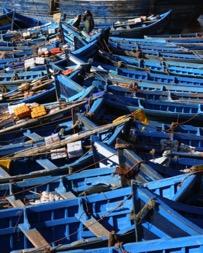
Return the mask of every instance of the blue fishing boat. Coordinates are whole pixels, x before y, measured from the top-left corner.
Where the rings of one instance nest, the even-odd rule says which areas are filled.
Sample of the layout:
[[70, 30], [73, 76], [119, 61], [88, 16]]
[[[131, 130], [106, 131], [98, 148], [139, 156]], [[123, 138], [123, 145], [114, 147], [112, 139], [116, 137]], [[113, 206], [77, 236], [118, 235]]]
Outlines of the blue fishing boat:
[[149, 58], [153, 58], [157, 59], [161, 58], [165, 60], [180, 61], [195, 63], [201, 63], [202, 59], [202, 55], [194, 52], [191, 50], [185, 48], [181, 49], [177, 48], [176, 50], [173, 50], [169, 48], [163, 49], [160, 47], [158, 51], [157, 48], [154, 50], [147, 46], [147, 48], [139, 49], [137, 48], [133, 50], [131, 46], [117, 43], [110, 41], [108, 46], [111, 52], [118, 54], [121, 54], [129, 56], [137, 57], [141, 58], [141, 57], [149, 59]]
[[65, 249], [59, 252], [64, 253], [68, 253], [66, 252], [75, 253], [90, 253], [94, 251], [96, 253], [119, 253], [121, 250], [126, 252], [133, 253], [152, 253], [157, 251], [158, 252], [163, 253], [166, 251], [170, 253], [176, 251], [174, 252], [180, 253], [185, 251], [186, 250], [190, 253], [192, 253], [195, 249], [197, 252], [201, 252], [201, 249], [203, 245], [203, 236], [201, 235], [195, 235], [197, 236], [192, 236], [184, 237], [173, 239], [158, 239], [145, 242], [137, 242], [119, 245], [119, 246], [116, 245], [111, 247], [90, 249], [83, 250], [83, 249], [72, 250], [65, 247], [63, 248]]
[[0, 30], [4, 31], [11, 30], [15, 30], [27, 28], [38, 26], [46, 24], [46, 22], [41, 21], [34, 18], [24, 16], [16, 12], [9, 9], [3, 9], [4, 14], [0, 16], [1, 23], [0, 28]]
[[127, 84], [123, 84], [123, 88], [121, 83], [118, 83], [114, 85], [108, 85], [108, 86], [107, 90], [111, 92], [111, 91], [115, 94], [121, 95], [124, 94], [128, 96], [141, 98], [149, 100], [156, 100], [169, 101], [173, 101], [177, 103], [181, 102], [182, 103], [197, 103], [202, 104], [202, 93], [195, 93], [191, 94], [183, 92], [171, 92], [170, 90], [166, 91], [163, 89], [162, 91], [158, 90], [157, 92], [154, 88], [154, 90], [139, 90], [139, 86]]
[[138, 59], [134, 57], [114, 54], [110, 54], [105, 52], [100, 52], [101, 57], [102, 57], [110, 62], [115, 65], [118, 64], [125, 66], [132, 65], [139, 69], [143, 69], [149, 71], [151, 71], [161, 73], [165, 73], [163, 72], [170, 74], [186, 76], [198, 77], [202, 77], [203, 75], [203, 71], [200, 64], [194, 64], [190, 63], [190, 64], [185, 63], [168, 61], [164, 61], [153, 59]]
[[[0, 211], [1, 227], [1, 232], [0, 236], [4, 239], [5, 243], [3, 247], [4, 252], [8, 252], [12, 250], [27, 249], [38, 250], [39, 248], [43, 249], [50, 248], [54, 249], [55, 247], [59, 249], [63, 245], [71, 248], [78, 244], [80, 248], [87, 246], [87, 242], [89, 242], [89, 248], [97, 242], [97, 238], [106, 245], [109, 235], [111, 229], [114, 229], [115, 233], [127, 241], [132, 241], [134, 238], [134, 230], [139, 231], [135, 235], [136, 240], [150, 240], [160, 238], [176, 238], [191, 235], [198, 235], [202, 233], [202, 229], [175, 211], [161, 199], [145, 188], [138, 187], [134, 192], [132, 199], [131, 190], [127, 188], [116, 190], [95, 195], [90, 195], [83, 198], [74, 198], [70, 200], [65, 200], [29, 207], [21, 207]], [[17, 232], [23, 239], [11, 244], [7, 243], [10, 237], [16, 235]], [[148, 212], [142, 215], [140, 222], [136, 222], [137, 216], [145, 204], [148, 208]], [[15, 230], [13, 225], [8, 227], [7, 219], [14, 222], [8, 224], [15, 224]], [[132, 219], [128, 218], [134, 205], [134, 210]], [[162, 218], [162, 226], [155, 221]], [[97, 224], [93, 227], [90, 222]], [[169, 230], [169, 225], [174, 228]], [[16, 227], [16, 219], [19, 220]], [[38, 238], [42, 238], [41, 239], [39, 244]], [[54, 212], [54, 216], [49, 215]], [[67, 232], [67, 226], [69, 229]], [[80, 233], [76, 232], [80, 230]], [[143, 232], [141, 237], [141, 231]]]
[[34, 46], [38, 44], [45, 44], [49, 41], [53, 43], [58, 43], [56, 42], [60, 41], [59, 34], [60, 36], [58, 24], [54, 23], [47, 23], [49, 24], [43, 26], [32, 28], [34, 29], [27, 29], [13, 32], [13, 31], [2, 34], [1, 35], [1, 41], [0, 45], [2, 46], [15, 47], [22, 48], [20, 47]]
[[100, 65], [105, 69], [111, 71], [112, 74], [120, 75], [129, 78], [140, 81], [151, 81], [155, 82], [159, 84], [167, 85], [171, 84], [180, 85], [184, 85], [183, 88], [184, 91], [184, 86], [189, 86], [194, 85], [198, 88], [199, 87], [203, 84], [203, 79], [201, 78], [194, 78], [186, 76], [171, 75], [166, 73], [158, 73], [148, 72], [140, 69], [130, 68], [114, 66], [112, 64], [108, 64], [96, 61], [98, 62], [94, 63], [98, 66]]
[[27, 80], [33, 80], [37, 78], [39, 78], [43, 76], [47, 75], [47, 70], [42, 70], [36, 71], [33, 70], [29, 71], [24, 71], [8, 73], [1, 73], [0, 79], [0, 83], [1, 82], [6, 84], [7, 81], [11, 81], [20, 80], [22, 82], [26, 81]]
[[[58, 93], [62, 99], [68, 102], [74, 101], [80, 99], [78, 98], [83, 98], [93, 96], [102, 96], [104, 91], [105, 85], [101, 84], [101, 87], [95, 83], [97, 75], [102, 77], [102, 74], [100, 75], [101, 70], [93, 67], [95, 71], [95, 73], [91, 73], [91, 70], [92, 66], [90, 63], [86, 63], [77, 58], [73, 55], [69, 55], [69, 60], [63, 60], [56, 62], [52, 64], [52, 68], [56, 71], [61, 71], [59, 72], [66, 73], [66, 71], [68, 71], [68, 75], [63, 75], [59, 74], [55, 77]], [[68, 63], [70, 59], [74, 62], [74, 63], [78, 65], [73, 69]], [[73, 71], [70, 70], [72, 69]]]
[[[143, 147], [149, 145], [151, 149], [155, 148], [158, 153], [159, 149], [163, 148], [164, 142], [164, 140], [168, 140], [170, 142], [171, 140], [171, 143], [177, 141], [177, 145], [181, 145], [181, 143], [183, 143], [188, 146], [188, 150], [193, 149], [191, 148], [201, 151], [203, 150], [201, 132], [202, 132], [202, 128], [186, 125], [182, 126], [175, 122], [170, 125], [168, 125], [158, 122], [150, 122], [149, 126], [144, 126], [140, 124], [136, 124], [136, 126], [133, 131], [132, 135], [137, 137], [137, 143], [136, 143], [139, 147], [139, 142], [141, 141]], [[167, 146], [166, 142], [165, 143]], [[148, 144], [143, 144], [146, 143]], [[185, 148], [186, 150], [186, 145]]]
[[168, 102], [162, 101], [156, 101], [156, 103], [152, 100], [146, 100], [138, 98], [126, 97], [110, 94], [104, 94], [104, 101], [112, 108], [127, 112], [134, 111], [139, 108], [143, 109], [146, 113], [148, 115], [152, 118], [158, 118], [159, 120], [170, 121], [177, 121], [177, 119], [179, 123], [186, 121], [184, 120], [189, 120], [190, 123], [197, 125], [202, 122], [203, 118], [202, 117], [201, 104], [187, 104], [171, 102], [167, 101]]
[[[136, 150], [141, 157], [145, 160], [150, 160], [152, 161], [157, 158], [162, 157], [162, 153], [159, 152], [158, 151], [162, 147], [162, 152], [167, 149], [168, 153], [163, 155], [163, 158], [160, 159], [161, 163], [165, 164], [165, 167], [152, 167], [156, 170], [161, 174], [166, 173], [165, 177], [179, 174], [183, 169], [191, 167], [195, 165], [201, 165], [201, 152], [194, 152], [196, 148], [201, 150], [201, 137], [198, 137], [201, 130], [195, 127], [189, 126], [183, 126], [180, 120], [176, 118], [171, 126], [166, 126], [166, 130], [167, 129], [175, 127], [174, 130], [174, 134], [176, 131], [179, 141], [173, 139], [172, 141], [168, 140], [162, 140], [162, 146], [158, 145], [157, 152], [155, 148], [154, 150], [153, 141], [151, 146], [147, 149], [147, 142], [143, 142], [141, 137], [140, 140], [140, 145], [138, 145], [136, 134], [134, 134], [134, 126], [128, 127], [127, 131], [123, 131], [123, 137], [131, 147], [132, 144], [132, 149]], [[127, 105], [120, 104], [119, 110], [116, 109], [119, 107], [110, 106], [110, 104], [105, 102], [105, 98], [101, 98], [94, 102], [91, 108], [88, 113], [93, 120], [98, 124], [103, 124], [113, 120], [117, 117], [124, 115], [127, 111], [124, 109]], [[198, 124], [195, 118], [191, 118], [187, 123], [191, 122], [197, 125]], [[160, 129], [162, 125], [158, 124], [154, 126], [157, 127], [158, 131], [164, 131]], [[170, 120], [163, 116], [163, 121], [167, 121], [171, 123], [171, 118]], [[170, 168], [166, 170], [166, 166], [170, 166]], [[171, 139], [173, 136], [173, 131], [171, 134]], [[111, 99], [112, 105], [114, 101]], [[160, 120], [160, 117], [156, 117]], [[130, 130], [130, 129], [132, 129], [132, 134]], [[184, 142], [181, 144], [178, 142]], [[188, 139], [187, 136], [187, 132], [188, 134]]]
[[[0, 157], [4, 157], [17, 152], [23, 150], [42, 145], [44, 145], [45, 141], [45, 138], [50, 136], [53, 134], [57, 134], [61, 132], [59, 131], [63, 131], [64, 135], [68, 135], [73, 133], [75, 127], [72, 120], [67, 119], [65, 122], [60, 123], [57, 125], [55, 125], [55, 128], [50, 126], [50, 130], [46, 129], [46, 131], [42, 131], [41, 135], [35, 132], [36, 128], [25, 129], [25, 131], [21, 133], [23, 134], [18, 136], [14, 139], [10, 139], [9, 141], [4, 141], [2, 137], [0, 143], [1, 143], [0, 152]], [[38, 129], [37, 132], [39, 132]]]
[[[149, 53], [151, 49], [151, 51], [163, 53], [168, 53], [172, 52], [177, 54], [178, 53], [184, 54], [185, 53], [193, 53], [200, 57], [201, 57], [203, 48], [202, 43], [201, 41], [196, 43], [195, 42], [191, 43], [185, 41], [177, 43], [173, 41], [174, 42], [167, 41], [160, 39], [137, 39], [122, 38], [116, 37], [110, 37], [109, 40], [110, 44], [114, 45], [116, 47], [120, 47], [120, 49], [126, 50], [129, 55], [129, 50], [138, 51], [140, 50], [144, 52], [146, 49]], [[176, 64], [180, 64], [184, 67], [184, 63], [178, 62], [177, 63], [178, 59], [174, 59], [174, 63]], [[188, 64], [189, 63], [186, 63], [186, 68]], [[168, 61], [166, 57], [165, 61]], [[195, 66], [198, 67], [198, 64]], [[181, 60], [182, 61], [180, 58], [179, 61]]]
[[[107, 147], [105, 144], [98, 140], [94, 141], [94, 155], [97, 159], [102, 160], [102, 166], [108, 166], [110, 162], [110, 164], [123, 168], [127, 168], [126, 171], [121, 169], [121, 175], [124, 175], [124, 181], [126, 182], [126, 179], [135, 178], [140, 182], [143, 183], [156, 180], [164, 177], [168, 177], [177, 175], [181, 173], [179, 163], [175, 164], [176, 166], [172, 167], [168, 167], [168, 162], [171, 160], [166, 157], [162, 159], [162, 163], [158, 163], [158, 159], [156, 163], [155, 163], [153, 155], [147, 157], [145, 151], [144, 156], [141, 152], [141, 150], [136, 149], [134, 145], [131, 144], [133, 140], [130, 136], [130, 129], [127, 123], [127, 127], [122, 129], [122, 133], [120, 136], [128, 142], [121, 140], [121, 143], [116, 140], [116, 146], [117, 150], [111, 147]], [[94, 102], [91, 108], [88, 113], [89, 117], [98, 124], [102, 124], [111, 120], [115, 119], [115, 115], [123, 115], [117, 111], [112, 111], [107, 105], [106, 109], [101, 99]], [[78, 119], [83, 122], [89, 129], [95, 129], [95, 124], [85, 118], [80, 114]], [[144, 157], [142, 158], [138, 156], [138, 151]], [[194, 165], [193, 161], [189, 160], [190, 164]], [[145, 162], [143, 162], [143, 158]], [[126, 174], [127, 178], [125, 178]], [[150, 161], [148, 160], [153, 159]], [[118, 137], [118, 131], [117, 134]], [[135, 150], [135, 152], [132, 151]]]
[[184, 93], [183, 97], [189, 97], [193, 98], [197, 96], [197, 100], [198, 98], [199, 94], [201, 98], [201, 94], [203, 91], [202, 87], [200, 86], [189, 84], [186, 85], [170, 83], [166, 84], [164, 82], [148, 80], [136, 80], [132, 77], [128, 77], [119, 75], [114, 72], [110, 71], [108, 74], [108, 78], [106, 77], [107, 75], [105, 77], [97, 76], [97, 80], [104, 84], [106, 82], [108, 83], [108, 87], [111, 89], [117, 90], [117, 92], [121, 92], [120, 95], [123, 92], [127, 94], [130, 90], [131, 93], [135, 92], [144, 91], [167, 91], [181, 94]]
[[[172, 11], [170, 10], [166, 12], [159, 15], [152, 15], [148, 17], [144, 17], [146, 18], [146, 20], [142, 20], [143, 16], [142, 18], [134, 18], [124, 21], [118, 21], [112, 24], [110, 32], [111, 36], [122, 37], [131, 37], [129, 38], [141, 37], [145, 35], [154, 34], [160, 34], [167, 26], [169, 24]], [[98, 26], [99, 28], [101, 27], [103, 28], [107, 26]]]
[[[76, 196], [80, 196], [87, 195], [99, 192], [109, 191], [113, 189], [119, 188], [121, 185], [120, 176], [116, 174], [116, 167], [104, 167], [100, 168], [94, 168], [67, 175], [54, 176], [38, 177], [34, 179], [29, 179], [21, 181], [15, 183], [1, 184], [0, 187], [0, 203], [1, 209], [5, 208], [9, 208], [7, 205], [8, 201], [11, 205], [11, 207], [18, 207], [17, 203], [21, 202], [25, 205], [35, 205], [52, 201], [51, 196], [59, 196], [53, 200], [55, 201], [62, 200], [66, 195], [68, 198], [68, 193], [71, 199], [71, 194]], [[42, 193], [48, 197], [47, 199], [42, 199]], [[32, 192], [29, 190], [32, 189]]]
[[201, 32], [196, 32], [184, 33], [168, 34], [156, 35], [152, 35], [148, 38], [154, 38], [158, 37], [159, 38], [192, 38], [190, 37], [194, 38], [194, 37], [198, 38], [202, 37], [203, 33], [200, 31]]
[[61, 26], [65, 42], [71, 45], [74, 45], [77, 41], [76, 46], [78, 49], [78, 45], [84, 45], [88, 43], [98, 39], [101, 35], [101, 32], [97, 32], [91, 36], [90, 36], [87, 34], [82, 34], [81, 31], [74, 27], [70, 24], [67, 22], [62, 22]]
[[[10, 140], [14, 139], [20, 136], [26, 130], [32, 128], [34, 128], [37, 133], [39, 134], [46, 133], [46, 132], [51, 134], [50, 131], [54, 131], [53, 130], [59, 123], [64, 122], [69, 118], [71, 117], [71, 109], [75, 108], [79, 108], [85, 105], [88, 102], [85, 100], [80, 100], [82, 101], [72, 103], [68, 103], [56, 102], [45, 104], [40, 104], [45, 108], [46, 114], [45, 112], [43, 116], [41, 116], [34, 118], [29, 117], [25, 120], [21, 120], [17, 118], [17, 120], [15, 120], [13, 114], [10, 114], [8, 110], [8, 106], [7, 105], [3, 107], [2, 106], [1, 116], [1, 118], [3, 114], [3, 119], [1, 122], [1, 129], [0, 131], [1, 141], [5, 140], [9, 135]], [[47, 130], [48, 125], [49, 129]]]
[[[99, 45], [103, 39], [107, 37], [108, 35], [108, 30], [105, 30], [100, 32], [96, 32], [94, 35], [90, 36], [85, 36], [81, 34], [79, 30], [68, 24], [63, 22], [61, 26], [62, 27], [63, 37], [64, 42], [67, 43], [72, 50], [71, 50], [74, 55], [81, 58], [83, 60], [89, 59], [91, 57], [97, 52]], [[85, 53], [81, 54], [82, 47]]]
[[182, 47], [187, 49], [191, 49], [191, 50], [199, 47], [201, 51], [203, 41], [201, 37], [203, 36], [200, 33], [198, 37], [198, 34], [193, 36], [193, 34], [181, 34], [179, 35], [171, 35], [153, 36], [150, 37], [146, 35], [144, 39], [136, 38], [127, 38], [111, 37], [109, 41], [114, 42], [112, 43], [116, 45], [116, 43], [125, 47], [125, 45], [128, 47], [137, 48], [145, 46], [146, 47], [152, 46], [152, 48], [156, 47], [160, 47], [162, 46], [165, 48], [178, 47], [178, 48]]
[[180, 54], [185, 53], [191, 54], [192, 52], [186, 48], [180, 46], [172, 43], [151, 43], [143, 41], [143, 43], [138, 42], [131, 40], [126, 39], [128, 38], [122, 38], [122, 40], [116, 40], [111, 38], [109, 44], [115, 47], [115, 48], [119, 48], [128, 51], [135, 51], [135, 52], [139, 50], [144, 53], [153, 55], [153, 52], [168, 53]]
[[[110, 74], [104, 70], [98, 67], [91, 71], [91, 64], [86, 63], [70, 55], [70, 59], [81, 66], [77, 71], [74, 71], [67, 76], [57, 75], [56, 79], [59, 84], [62, 96], [66, 101], [70, 101], [72, 94], [74, 99], [83, 92], [86, 97], [86, 93], [91, 93], [96, 90], [100, 91], [107, 90], [114, 93], [114, 94], [123, 95], [123, 94], [134, 97], [136, 96], [142, 98], [151, 99], [170, 100], [174, 100], [177, 102], [183, 102], [185, 101], [193, 103], [201, 103], [203, 88], [198, 87], [194, 93], [194, 88], [196, 88], [196, 85], [176, 85], [172, 84], [170, 85], [158, 84], [157, 82], [145, 81], [136, 81], [132, 78], [128, 78], [117, 75], [111, 72]], [[71, 67], [68, 60], [62, 60], [51, 64], [52, 68], [56, 71], [66, 71], [66, 69], [70, 69]], [[81, 74], [83, 77], [82, 79]]]
[[[4, 86], [6, 90], [6, 92], [2, 92], [2, 98], [0, 102], [1, 103], [9, 103], [10, 105], [20, 103], [30, 103], [34, 102], [43, 103], [54, 101], [56, 100], [56, 93], [54, 80], [49, 78], [45, 76], [45, 77], [37, 79], [29, 83], [29, 82], [17, 85], [18, 87], [10, 90], [12, 91], [7, 91], [7, 88], [9, 85]], [[12, 83], [10, 86], [12, 87]]]
[[[4, 59], [9, 58], [17, 58], [26, 57], [30, 57], [32, 54], [32, 50], [30, 49], [31, 50], [27, 49], [29, 50], [21, 50], [7, 51], [9, 52], [5, 51], [1, 57], [2, 59], [6, 58]], [[5, 50], [5, 48], [1, 48], [4, 50]]]
[[[114, 166], [118, 166], [122, 168], [127, 168], [126, 171], [122, 169], [121, 171], [121, 175], [127, 175], [128, 178], [128, 179], [137, 177], [135, 179], [142, 183], [155, 180], [161, 178], [161, 176], [166, 177], [174, 176], [183, 173], [180, 171], [186, 167], [178, 162], [174, 161], [172, 167], [170, 163], [171, 161], [170, 157], [165, 156], [160, 159], [154, 159], [155, 157], [159, 158], [160, 154], [149, 153], [144, 150], [139, 149], [133, 144], [136, 144], [136, 140], [131, 132], [129, 124], [122, 130], [122, 134], [119, 136], [122, 138], [121, 142], [117, 140], [116, 145], [117, 151], [111, 147], [107, 148], [105, 145], [98, 141], [94, 142], [95, 151], [96, 151], [95, 155], [100, 159], [108, 158], [108, 161], [102, 162], [104, 166], [108, 166], [109, 162]], [[115, 115], [117, 115], [116, 117], [123, 115], [121, 111], [115, 110], [111, 110], [107, 104], [106, 108], [102, 100], [103, 99], [99, 99], [94, 102], [91, 108], [88, 113], [89, 117], [98, 124], [103, 124], [104, 122], [108, 122], [115, 119]], [[194, 159], [188, 159], [188, 166], [196, 165]], [[188, 126], [188, 132], [192, 131], [193, 127]], [[95, 125], [91, 126], [89, 121], [87, 122], [88, 126], [95, 127]], [[84, 120], [83, 119], [80, 114], [80, 120]], [[133, 130], [135, 126], [131, 126]], [[142, 158], [138, 156], [140, 154]], [[124, 182], [126, 179], [124, 176]], [[84, 125], [86, 121], [85, 119]], [[129, 175], [132, 177], [128, 177]]]
[[[196, 188], [200, 189], [201, 187], [201, 180], [199, 180], [199, 175], [201, 178], [201, 174], [190, 174], [186, 173], [186, 174], [179, 175], [166, 178], [149, 182], [143, 185], [146, 187], [151, 191], [163, 198], [175, 201], [181, 203], [187, 203], [190, 205], [193, 201], [192, 200], [192, 196]], [[198, 194], [201, 194], [201, 189], [200, 192], [196, 192], [198, 197], [195, 199], [199, 198]]]
[[32, 35], [27, 39], [25, 39], [22, 35], [18, 35], [18, 34], [11, 40], [15, 42], [13, 42], [1, 41], [0, 46], [0, 50], [5, 52], [4, 53], [4, 58], [6, 58], [13, 57], [18, 58], [21, 56], [29, 56], [29, 54], [34, 54], [36, 51], [36, 47], [47, 47], [45, 48], [50, 49], [58, 46], [61, 42], [59, 38], [57, 33], [51, 36], [49, 35], [40, 35], [37, 38], [38, 34]]
[[[49, 136], [45, 139], [38, 135], [29, 133], [25, 133], [25, 137], [26, 136], [34, 141], [34, 144], [27, 142], [21, 143], [21, 145], [17, 144], [12, 145], [1, 148], [1, 153], [5, 153], [4, 158], [10, 160], [10, 157], [13, 162], [9, 163], [10, 170], [11, 171], [7, 172], [1, 168], [1, 174], [4, 175], [0, 180], [2, 184], [2, 182], [8, 182], [12, 177], [13, 183], [15, 180], [19, 180], [53, 174], [63, 173], [68, 170], [77, 170], [86, 167], [87, 169], [92, 166], [89, 164], [97, 164], [96, 157], [94, 160], [94, 153], [88, 150], [85, 146], [89, 145], [89, 138], [91, 135], [99, 133], [100, 137], [103, 142], [107, 142], [107, 144], [112, 145], [117, 137], [121, 132], [125, 124], [131, 118], [127, 118], [121, 122], [109, 124], [98, 127], [94, 127], [94, 129], [84, 131], [82, 128], [78, 134], [71, 136], [69, 135], [74, 131], [74, 127], [71, 127], [62, 131], [68, 131], [69, 137], [63, 136], [60, 141], [58, 134], [58, 141], [53, 142], [51, 146], [46, 144], [48, 143], [46, 141]], [[56, 153], [59, 148], [65, 148], [68, 144], [77, 141], [82, 141], [80, 151], [80, 156], [76, 156], [76, 158], [80, 158], [75, 160], [75, 155], [72, 159], [68, 158], [68, 154], [64, 155], [64, 150], [62, 158], [57, 160], [52, 154]], [[47, 149], [47, 152], [38, 152], [42, 149]], [[55, 164], [47, 158], [56, 160], [56, 164]], [[113, 128], [116, 130], [109, 131]], [[36, 150], [37, 154], [33, 155]], [[54, 145], [58, 146], [54, 149]], [[31, 159], [35, 156], [35, 160]], [[27, 154], [31, 152], [30, 156]], [[53, 137], [51, 135], [49, 139]], [[57, 150], [55, 152], [51, 150]], [[61, 124], [61, 128], [63, 127]]]
[[170, 42], [178, 44], [187, 43], [187, 44], [196, 43], [203, 43], [202, 35], [201, 33], [198, 33], [194, 34], [186, 34], [168, 35], [164, 35], [156, 37], [146, 37], [146, 40], [157, 42]]
[[139, 46], [146, 46], [159, 47], [163, 46], [164, 47], [171, 48], [177, 47], [176, 43], [170, 43], [165, 40], [160, 38], [158, 39], [157, 40], [146, 36], [145, 38], [137, 38], [113, 37], [109, 37], [109, 42], [115, 44], [117, 43], [125, 46], [125, 44], [129, 46], [132, 45], [130, 46], [136, 47], [136, 45], [139, 49]]
[[[155, 50], [163, 52], [169, 52], [174, 50], [174, 54], [176, 52], [185, 52], [189, 52], [188, 48], [189, 44], [190, 43], [181, 43], [169, 42], [165, 40], [152, 39], [146, 38], [142, 39], [136, 38], [135, 39], [131, 38], [127, 38], [123, 37], [124, 38], [114, 37], [110, 37], [109, 40], [110, 44], [121, 47], [122, 48], [128, 50], [136, 50], [141, 49], [145, 50], [148, 49]], [[196, 45], [202, 46], [201, 45], [201, 43], [192, 43], [191, 46], [192, 47]]]
[[[67, 101], [75, 100], [79, 96], [83, 93], [85, 97], [86, 96], [91, 95], [93, 92], [106, 90], [113, 93], [121, 96], [123, 95], [131, 97], [145, 98], [146, 99], [153, 100], [172, 101], [184, 103], [184, 102], [191, 103], [202, 103], [202, 96], [203, 88], [194, 91], [195, 86], [187, 87], [183, 86], [167, 85], [156, 84], [155, 86], [153, 82], [139, 82], [132, 80], [134, 79], [123, 78], [119, 76], [110, 75], [104, 71], [98, 69], [93, 73], [90, 72], [90, 65], [87, 64], [85, 69], [83, 64], [83, 71], [81, 68], [69, 75], [70, 76], [57, 75], [56, 80], [60, 88], [59, 92], [62, 98]], [[66, 69], [66, 61], [61, 61], [58, 65], [57, 69]], [[85, 78], [81, 78], [81, 72], [82, 74]]]
[[127, 45], [129, 49], [130, 47], [133, 49], [152, 47], [152, 49], [156, 49], [156, 47], [159, 51], [161, 46], [162, 47], [165, 49], [170, 49], [174, 48], [176, 51], [178, 48], [184, 50], [184, 48], [187, 49], [197, 51], [202, 51], [203, 49], [203, 47], [202, 42], [197, 40], [197, 42], [194, 41], [191, 43], [184, 40], [182, 41], [183, 42], [179, 41], [177, 43], [174, 41], [168, 41], [160, 38], [156, 40], [157, 39], [151, 39], [147, 37], [143, 39], [122, 38], [116, 37], [110, 37], [110, 41], [111, 41], [114, 43], [122, 44], [125, 48], [125, 45]]

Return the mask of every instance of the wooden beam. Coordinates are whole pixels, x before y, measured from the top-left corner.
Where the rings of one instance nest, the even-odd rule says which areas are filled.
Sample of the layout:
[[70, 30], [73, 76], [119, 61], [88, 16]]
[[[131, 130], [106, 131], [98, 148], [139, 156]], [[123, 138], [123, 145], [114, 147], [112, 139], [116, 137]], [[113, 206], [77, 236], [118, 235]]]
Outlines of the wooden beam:
[[97, 220], [90, 214], [88, 213], [87, 215], [86, 211], [86, 207], [88, 204], [85, 199], [80, 199], [79, 211], [78, 212], [75, 216], [80, 222], [92, 232], [95, 236], [100, 237], [106, 237], [108, 240], [110, 232]]
[[92, 218], [83, 223], [92, 233], [98, 237], [107, 237], [107, 238], [109, 237], [109, 233], [110, 233], [106, 228], [93, 217]]
[[16, 199], [12, 196], [8, 196], [10, 197], [6, 197], [7, 201], [15, 208], [20, 208], [25, 207], [24, 203], [20, 200], [14, 200]]
[[75, 194], [70, 191], [69, 192], [63, 193], [58, 193], [62, 198], [67, 199], [73, 199], [77, 198]]
[[38, 230], [34, 228], [32, 229], [27, 229], [23, 224], [19, 224], [18, 226], [23, 233], [27, 238], [33, 245], [36, 249], [43, 249], [43, 252], [46, 252], [47, 249], [47, 251], [52, 248], [50, 246], [49, 244], [45, 239], [39, 232]]

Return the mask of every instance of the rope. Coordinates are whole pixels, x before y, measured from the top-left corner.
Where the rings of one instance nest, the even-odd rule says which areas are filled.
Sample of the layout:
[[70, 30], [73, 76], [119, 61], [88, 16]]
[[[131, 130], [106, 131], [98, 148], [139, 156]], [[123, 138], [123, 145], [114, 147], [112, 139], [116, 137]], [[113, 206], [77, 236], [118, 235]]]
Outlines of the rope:
[[104, 81], [105, 81], [106, 84], [106, 81], [109, 81], [102, 76], [102, 75], [97, 72], [94, 72], [95, 75], [99, 77]]
[[136, 215], [135, 213], [135, 220], [137, 225], [141, 224], [141, 223], [143, 219], [147, 214], [149, 211], [155, 208], [155, 201], [154, 199], [150, 199]]
[[201, 113], [196, 113], [196, 114], [192, 116], [192, 117], [185, 121], [178, 123], [178, 125], [182, 125], [186, 124], [191, 121], [199, 115]]
[[22, 218], [23, 212], [19, 212], [18, 218], [14, 227], [14, 231], [16, 232], [17, 227], [20, 221], [21, 216]]
[[107, 44], [105, 39], [102, 40], [102, 41], [104, 44], [106, 48], [109, 52], [109, 53], [113, 53], [112, 52], [109, 47], [108, 44]]
[[[129, 179], [135, 176], [135, 174], [132, 175], [132, 174], [129, 175], [130, 172], [135, 172], [134, 170], [137, 166], [138, 170], [139, 170], [139, 169], [141, 165], [141, 164], [145, 162], [144, 160], [140, 160], [142, 161], [138, 161], [134, 164], [128, 168], [126, 169], [127, 168], [118, 167], [118, 171], [117, 173], [121, 176], [123, 175], [126, 179]], [[124, 170], [123, 172], [122, 170], [123, 168]], [[119, 169], [121, 169], [121, 170], [120, 172]]]
[[164, 131], [167, 133], [169, 132], [169, 133], [174, 131], [178, 126], [184, 125], [190, 122], [199, 115], [201, 114], [199, 113], [197, 113], [195, 114], [187, 120], [186, 120], [182, 122], [178, 122], [179, 120], [178, 118], [176, 122], [172, 122], [172, 126], [168, 129]]

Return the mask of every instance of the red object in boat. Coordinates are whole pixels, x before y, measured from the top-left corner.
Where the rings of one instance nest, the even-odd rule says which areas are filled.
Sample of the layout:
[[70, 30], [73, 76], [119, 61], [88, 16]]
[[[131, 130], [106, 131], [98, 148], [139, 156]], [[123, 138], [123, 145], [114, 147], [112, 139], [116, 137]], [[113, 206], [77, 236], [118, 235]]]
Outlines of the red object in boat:
[[50, 48], [50, 52], [53, 56], [54, 55], [61, 53], [63, 51], [59, 48], [52, 48], [51, 50]]
[[69, 68], [71, 69], [69, 69], [62, 71], [63, 76], [64, 75], [68, 75], [72, 73], [73, 71], [73, 69]]

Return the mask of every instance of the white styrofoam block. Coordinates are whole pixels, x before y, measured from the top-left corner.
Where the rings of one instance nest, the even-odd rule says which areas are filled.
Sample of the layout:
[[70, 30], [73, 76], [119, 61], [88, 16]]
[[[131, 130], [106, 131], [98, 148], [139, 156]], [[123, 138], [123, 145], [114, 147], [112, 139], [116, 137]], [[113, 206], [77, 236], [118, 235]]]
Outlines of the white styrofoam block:
[[55, 142], [60, 140], [59, 136], [56, 132], [56, 134], [53, 134], [50, 136], [45, 137], [45, 143], [46, 147], [48, 145], [50, 145]]
[[67, 157], [67, 153], [66, 148], [59, 148], [61, 149], [57, 149], [51, 150], [51, 159], [54, 160], [58, 159], [65, 158]]
[[45, 64], [45, 59], [42, 57], [36, 57], [35, 59], [35, 63], [39, 65], [41, 65]]
[[35, 59], [33, 58], [31, 58], [24, 61], [24, 66], [27, 70], [28, 67], [34, 67], [35, 65]]
[[52, 138], [53, 142], [59, 141], [60, 139], [58, 133], [54, 134], [52, 134]]
[[55, 29], [53, 28], [49, 28], [48, 30], [48, 34], [55, 34]]
[[42, 47], [41, 50], [41, 52], [45, 53], [49, 51], [48, 50], [46, 47]]
[[81, 141], [76, 141], [78, 142], [69, 143], [68, 142], [67, 147], [68, 157], [70, 158], [79, 157], [83, 154], [82, 143]]
[[25, 38], [29, 38], [31, 34], [30, 33], [28, 30], [27, 32], [23, 32], [22, 36]]

